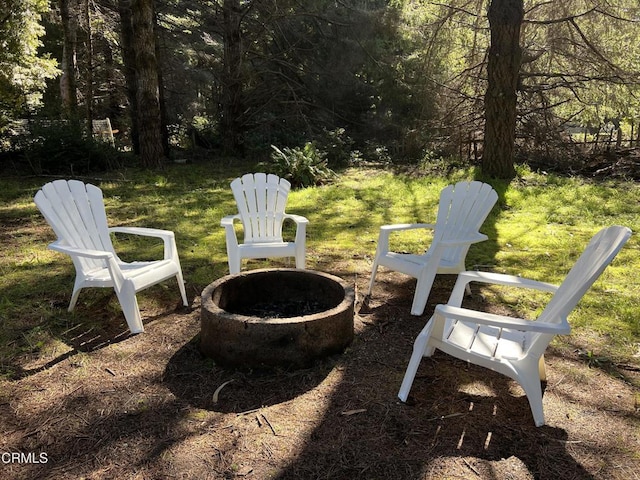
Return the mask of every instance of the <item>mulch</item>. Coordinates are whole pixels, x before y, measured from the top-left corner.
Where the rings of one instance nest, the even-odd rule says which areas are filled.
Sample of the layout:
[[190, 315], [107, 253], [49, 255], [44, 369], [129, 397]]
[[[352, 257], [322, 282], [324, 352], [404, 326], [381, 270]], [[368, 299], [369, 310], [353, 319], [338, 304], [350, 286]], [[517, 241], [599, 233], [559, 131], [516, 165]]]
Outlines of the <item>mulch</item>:
[[[81, 320], [62, 345], [48, 356], [16, 359], [16, 375], [0, 382], [0, 451], [33, 454], [28, 463], [1, 462], [0, 475], [3, 479], [333, 479], [610, 479], [638, 478], [640, 472], [638, 394], [637, 378], [626, 377], [587, 363], [580, 355], [580, 338], [568, 337], [547, 352], [548, 378], [545, 394], [546, 426], [536, 428], [521, 388], [508, 378], [438, 353], [421, 363], [408, 403], [401, 403], [396, 396], [414, 340], [435, 304], [446, 301], [453, 282], [447, 275], [437, 279], [425, 315], [416, 318], [408, 314], [415, 282], [396, 273], [380, 273], [373, 298], [364, 305], [360, 295], [355, 320], [355, 341], [345, 352], [319, 361], [311, 368], [292, 370], [222, 369], [198, 350], [199, 298], [187, 310], [170, 304], [162, 311], [143, 310], [146, 333], [129, 337], [124, 320], [117, 312], [106, 318], [103, 332], [83, 332]], [[366, 279], [355, 280], [349, 272], [331, 272], [366, 289]], [[477, 307], [489, 307], [477, 293], [467, 301]], [[47, 462], [37, 464], [35, 455], [45, 453]]]

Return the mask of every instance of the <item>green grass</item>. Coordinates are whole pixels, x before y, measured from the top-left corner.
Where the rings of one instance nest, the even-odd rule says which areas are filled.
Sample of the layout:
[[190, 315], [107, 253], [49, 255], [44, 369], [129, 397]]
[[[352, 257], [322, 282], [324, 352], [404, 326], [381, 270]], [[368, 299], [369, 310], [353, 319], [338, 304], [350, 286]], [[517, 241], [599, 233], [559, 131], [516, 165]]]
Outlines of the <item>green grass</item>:
[[[640, 185], [630, 182], [596, 182], [538, 174], [522, 169], [519, 181], [493, 184], [501, 198], [481, 230], [491, 239], [472, 247], [467, 260], [468, 267], [508, 273], [559, 284], [593, 234], [606, 225], [621, 224], [640, 231]], [[67, 332], [79, 323], [93, 324], [98, 331], [105, 316], [119, 322], [119, 306], [107, 289], [83, 291], [76, 312], [66, 312], [74, 275], [70, 259], [45, 248], [55, 238], [32, 202], [36, 190], [50, 178], [0, 178], [0, 212], [3, 255], [0, 259], [0, 374], [10, 375], [18, 365], [53, 351], [63, 351]], [[287, 210], [308, 217], [308, 267], [368, 279], [380, 224], [434, 221], [440, 190], [450, 183], [475, 176], [473, 170], [457, 170], [445, 177], [432, 173], [410, 175], [363, 168], [343, 171], [334, 184], [293, 191]], [[220, 218], [236, 211], [228, 185], [234, 177], [254, 168], [248, 165], [211, 164], [174, 165], [161, 173], [126, 171], [93, 181], [103, 189], [110, 225], [135, 225], [174, 230], [190, 297], [199, 293], [205, 285], [227, 273], [225, 241]], [[578, 306], [570, 320], [580, 344], [599, 355], [635, 364], [640, 343], [639, 241], [635, 235]], [[543, 295], [517, 296], [513, 293], [486, 289], [485, 296], [523, 314], [534, 314], [546, 299]], [[162, 247], [154, 242], [118, 238], [116, 243], [125, 259], [160, 256]], [[169, 282], [166, 287], [155, 287], [138, 295], [141, 305], [155, 305], [178, 291]], [[395, 250], [420, 251], [425, 249], [425, 239], [415, 233], [392, 238]], [[252, 267], [274, 264], [252, 261]]]

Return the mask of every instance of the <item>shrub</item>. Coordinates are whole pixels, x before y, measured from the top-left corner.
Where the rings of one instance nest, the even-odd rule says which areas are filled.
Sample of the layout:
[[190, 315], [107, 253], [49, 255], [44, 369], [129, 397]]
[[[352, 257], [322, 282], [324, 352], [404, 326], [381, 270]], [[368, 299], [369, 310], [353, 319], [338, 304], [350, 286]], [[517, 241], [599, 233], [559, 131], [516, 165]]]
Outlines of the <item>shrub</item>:
[[304, 187], [323, 184], [328, 182], [335, 177], [336, 173], [327, 166], [326, 153], [318, 149], [314, 142], [307, 142], [304, 147], [286, 148], [280, 149], [272, 144], [271, 162], [265, 165], [270, 172], [288, 180], [295, 187]]
[[352, 138], [347, 134], [344, 128], [339, 127], [332, 130], [324, 129], [324, 134], [320, 144], [322, 149], [326, 152], [326, 157], [328, 161], [328, 165], [340, 167], [346, 166], [350, 164], [353, 156], [352, 153], [354, 142]]
[[21, 146], [23, 162], [34, 174], [81, 174], [93, 171], [102, 171], [115, 169], [121, 166], [126, 155], [113, 148], [109, 144], [96, 140], [92, 136], [87, 134], [86, 126], [81, 121], [31, 121], [25, 139]]

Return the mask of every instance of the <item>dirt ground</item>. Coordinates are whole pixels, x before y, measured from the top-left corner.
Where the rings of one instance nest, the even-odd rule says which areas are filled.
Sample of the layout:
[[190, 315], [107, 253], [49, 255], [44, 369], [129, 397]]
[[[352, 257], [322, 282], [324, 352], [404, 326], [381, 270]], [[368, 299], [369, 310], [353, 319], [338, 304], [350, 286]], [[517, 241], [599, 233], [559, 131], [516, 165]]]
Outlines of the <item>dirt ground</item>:
[[[382, 272], [369, 304], [357, 304], [354, 341], [347, 351], [302, 370], [262, 372], [222, 369], [200, 354], [197, 344], [201, 286], [188, 286], [193, 302], [191, 308], [176, 307], [179, 295], [170, 285], [166, 290], [166, 305], [143, 310], [146, 333], [129, 337], [123, 317], [117, 313], [106, 319], [104, 332], [84, 331], [81, 323], [68, 331], [64, 343], [47, 357], [18, 359], [19, 375], [0, 384], [0, 479], [389, 479], [406, 480], [431, 479], [640, 479], [639, 376], [634, 366], [590, 364], [580, 354], [579, 338], [569, 337], [547, 352], [548, 378], [544, 400], [547, 425], [536, 429], [523, 390], [509, 379], [439, 353], [422, 361], [408, 404], [398, 401], [397, 392], [416, 337], [435, 305], [446, 301], [454, 280], [446, 276], [437, 279], [424, 317], [413, 317], [408, 314], [415, 282], [399, 274]], [[77, 308], [104, 311], [96, 302], [115, 303], [114, 296], [105, 291]], [[331, 271], [365, 291], [368, 278]], [[467, 303], [482, 307], [482, 296], [476, 294]], [[14, 453], [23, 453], [21, 461], [11, 460]]]

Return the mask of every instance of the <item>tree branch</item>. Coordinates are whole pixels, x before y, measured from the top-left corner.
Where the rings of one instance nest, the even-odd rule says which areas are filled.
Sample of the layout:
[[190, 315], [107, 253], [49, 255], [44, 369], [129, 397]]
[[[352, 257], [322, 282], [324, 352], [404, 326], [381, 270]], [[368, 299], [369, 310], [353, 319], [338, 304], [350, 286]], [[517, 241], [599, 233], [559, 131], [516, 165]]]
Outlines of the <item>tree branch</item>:
[[584, 42], [587, 47], [599, 58], [608, 65], [615, 71], [619, 71], [619, 68], [608, 59], [593, 45], [582, 31], [578, 25], [574, 18], [568, 20], [578, 33]]
[[582, 13], [556, 19], [542, 20], [525, 20], [522, 22], [534, 25], [549, 25], [568, 22], [573, 22], [577, 18], [583, 17], [588, 15], [599, 10], [595, 7]]

